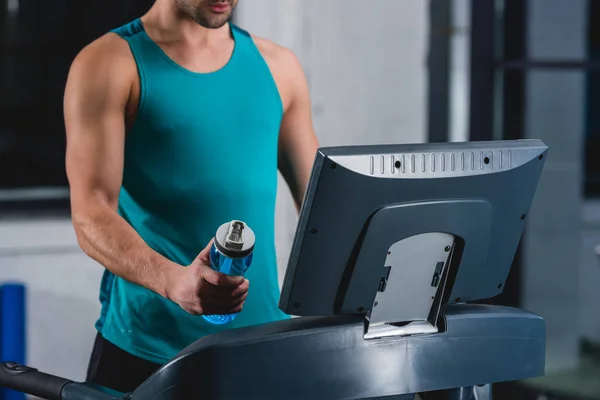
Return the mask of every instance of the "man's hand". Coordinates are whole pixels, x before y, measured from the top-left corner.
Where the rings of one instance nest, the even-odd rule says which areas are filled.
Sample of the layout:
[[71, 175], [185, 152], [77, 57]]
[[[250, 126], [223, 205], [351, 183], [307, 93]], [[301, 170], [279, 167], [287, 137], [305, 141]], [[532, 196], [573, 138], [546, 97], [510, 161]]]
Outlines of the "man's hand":
[[238, 276], [229, 276], [213, 270], [210, 266], [209, 254], [212, 241], [196, 258], [188, 267], [180, 267], [173, 271], [168, 278], [166, 293], [166, 297], [177, 304], [188, 313], [197, 315], [232, 314], [241, 311], [248, 294], [249, 282], [245, 278]]

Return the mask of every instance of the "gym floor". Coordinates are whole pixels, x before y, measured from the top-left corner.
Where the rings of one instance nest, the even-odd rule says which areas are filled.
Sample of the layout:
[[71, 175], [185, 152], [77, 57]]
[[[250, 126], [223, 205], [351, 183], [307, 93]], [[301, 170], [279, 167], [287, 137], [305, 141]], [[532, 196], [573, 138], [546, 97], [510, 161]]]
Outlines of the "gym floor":
[[578, 367], [572, 370], [554, 374], [550, 374], [544, 377], [533, 379], [524, 383], [525, 385], [545, 394], [545, 398], [549, 400], [559, 399], [586, 400], [600, 400], [600, 358], [596, 356], [594, 357], [582, 357], [582, 361]]

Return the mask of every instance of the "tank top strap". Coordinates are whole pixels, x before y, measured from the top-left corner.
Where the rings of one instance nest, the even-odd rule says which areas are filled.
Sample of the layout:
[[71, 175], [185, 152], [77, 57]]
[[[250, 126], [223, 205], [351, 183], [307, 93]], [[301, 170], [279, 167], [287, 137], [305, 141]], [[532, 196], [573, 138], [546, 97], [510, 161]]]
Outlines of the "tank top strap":
[[127, 38], [134, 36], [145, 31], [141, 20], [138, 18], [126, 24], [111, 30], [110, 32], [115, 33], [123, 38], [127, 40]]
[[250, 33], [236, 25], [230, 23], [230, 27], [232, 36], [236, 44], [236, 52], [245, 53], [257, 53], [258, 50]]

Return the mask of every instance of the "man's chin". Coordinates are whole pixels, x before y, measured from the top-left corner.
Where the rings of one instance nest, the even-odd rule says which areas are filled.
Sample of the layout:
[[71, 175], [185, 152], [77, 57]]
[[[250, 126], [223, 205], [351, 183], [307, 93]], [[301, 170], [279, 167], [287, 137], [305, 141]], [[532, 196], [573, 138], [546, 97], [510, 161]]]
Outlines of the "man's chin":
[[230, 16], [226, 17], [228, 18], [222, 19], [222, 17], [221, 17], [217, 19], [196, 19], [196, 22], [204, 27], [208, 29], [218, 29], [222, 27], [227, 24], [230, 19]]

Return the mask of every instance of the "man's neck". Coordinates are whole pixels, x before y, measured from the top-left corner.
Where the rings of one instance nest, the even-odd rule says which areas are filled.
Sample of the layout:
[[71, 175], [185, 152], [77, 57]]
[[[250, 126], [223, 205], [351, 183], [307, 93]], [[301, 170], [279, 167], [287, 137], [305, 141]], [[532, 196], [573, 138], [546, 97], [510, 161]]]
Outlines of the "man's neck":
[[184, 43], [195, 46], [199, 46], [208, 45], [216, 41], [220, 41], [231, 36], [229, 22], [220, 28], [214, 29], [205, 28], [177, 8], [173, 1], [156, 1], [149, 11], [141, 18], [143, 23], [152, 25], [156, 29], [160, 30], [165, 40]]

